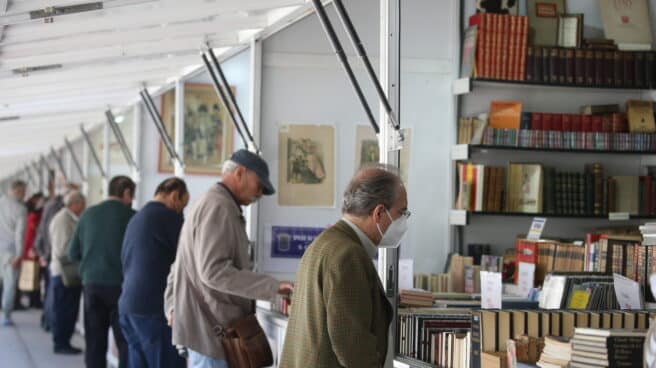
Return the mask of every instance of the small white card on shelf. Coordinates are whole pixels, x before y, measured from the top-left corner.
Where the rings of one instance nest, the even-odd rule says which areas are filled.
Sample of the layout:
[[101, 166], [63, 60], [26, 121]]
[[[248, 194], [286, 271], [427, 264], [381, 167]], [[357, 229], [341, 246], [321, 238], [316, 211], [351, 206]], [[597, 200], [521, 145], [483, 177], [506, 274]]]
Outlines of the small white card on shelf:
[[480, 271], [481, 287], [481, 309], [500, 309], [502, 305], [502, 275], [498, 272], [494, 272]]
[[399, 259], [399, 289], [413, 289], [413, 259]]
[[626, 212], [609, 212], [609, 220], [612, 221], [620, 221], [629, 220], [630, 218], [630, 214]]
[[635, 281], [618, 274], [613, 274], [614, 282], [614, 287], [617, 299], [621, 309], [626, 310], [642, 309], [643, 307], [639, 283]]
[[547, 219], [545, 218], [539, 217], [535, 217], [532, 222], [531, 226], [528, 233], [527, 240], [534, 241], [536, 241], [540, 240], [541, 236], [542, 233], [546, 224]]
[[535, 264], [523, 262], [519, 262], [518, 269], [518, 284], [520, 293], [522, 297], [527, 297], [534, 285]]

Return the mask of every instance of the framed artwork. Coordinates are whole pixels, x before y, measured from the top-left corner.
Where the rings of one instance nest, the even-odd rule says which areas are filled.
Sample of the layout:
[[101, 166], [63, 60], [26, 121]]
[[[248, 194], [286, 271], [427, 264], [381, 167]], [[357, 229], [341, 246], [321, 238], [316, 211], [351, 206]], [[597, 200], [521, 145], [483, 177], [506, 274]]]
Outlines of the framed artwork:
[[335, 164], [334, 127], [327, 125], [287, 125], [281, 127], [279, 133], [279, 144], [278, 203], [282, 206], [301, 206], [334, 207], [335, 203]]
[[357, 125], [356, 130], [356, 139], [355, 162], [355, 168], [356, 170], [364, 165], [371, 163], [378, 163], [380, 160], [380, 156], [378, 139], [372, 127], [368, 125]]
[[[189, 174], [214, 175], [220, 175], [220, 165], [233, 153], [233, 128], [228, 111], [218, 98], [212, 86], [208, 84], [184, 83], [184, 121], [183, 158], [185, 165], [185, 172]], [[175, 90], [170, 90], [162, 95], [162, 119], [166, 130], [174, 142], [175, 140]], [[159, 156], [159, 172], [173, 172], [173, 166], [163, 144], [160, 139]], [[234, 94], [236, 88], [231, 87]]]

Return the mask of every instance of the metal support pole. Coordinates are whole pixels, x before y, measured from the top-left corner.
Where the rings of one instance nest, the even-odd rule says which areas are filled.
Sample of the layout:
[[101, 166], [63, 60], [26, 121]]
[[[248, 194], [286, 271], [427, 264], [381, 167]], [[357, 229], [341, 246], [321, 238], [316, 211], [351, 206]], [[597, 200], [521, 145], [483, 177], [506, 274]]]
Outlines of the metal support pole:
[[120, 128], [116, 122], [113, 113], [109, 109], [105, 111], [105, 113], [108, 123], [113, 132], [115, 138], [120, 147], [124, 157], [128, 165], [133, 169], [138, 170], [138, 166], [134, 160], [130, 150], [120, 129]]
[[[208, 52], [218, 75], [222, 84], [224, 90], [228, 96], [233, 110], [237, 112], [237, 116], [239, 117], [241, 124], [249, 140], [252, 145], [254, 150], [259, 154], [260, 152], [258, 146], [255, 142], [247, 123], [238, 105], [235, 97], [229, 85], [218, 60], [212, 48], [208, 46]], [[230, 108], [227, 104], [226, 108]], [[245, 148], [249, 148], [248, 144]]]
[[175, 118], [173, 131], [175, 132], [174, 142], [174, 149], [178, 154], [180, 158], [179, 160], [174, 160], [174, 175], [180, 178], [184, 178], [184, 166], [179, 163], [184, 160], [184, 87], [184, 81], [180, 78], [176, 80], [175, 89]]
[[204, 53], [201, 53], [201, 57], [212, 80], [217, 95], [221, 100], [223, 104], [228, 111], [232, 122], [234, 126], [242, 140], [245, 147], [247, 148], [249, 147], [248, 142], [243, 133], [240, 127], [239, 123], [236, 119], [234, 113], [230, 107], [229, 101], [225, 94], [211, 65], [207, 57]]
[[172, 142], [170, 137], [166, 131], [160, 116], [154, 104], [150, 95], [146, 89], [143, 89], [140, 93], [140, 95], [159, 134], [166, 148], [170, 158], [173, 162], [178, 161], [179, 165], [184, 166], [183, 162], [178, 155]]
[[65, 180], [66, 181], [68, 181], [68, 178], [66, 174], [62, 159], [61, 158], [56, 152], [52, 146], [51, 149], [51, 154], [55, 160], [61, 173]]
[[328, 38], [352, 85], [363, 107], [371, 125], [377, 135], [380, 131], [379, 126], [374, 117], [370, 107], [358, 82], [348, 60], [341, 44], [320, 0], [312, 0], [313, 4], [322, 26]]
[[103, 179], [107, 179], [107, 175], [100, 160], [96, 151], [88, 134], [81, 124], [80, 128], [82, 135], [84, 139], [87, 144], [88, 152], [95, 163]]
[[334, 5], [338, 15], [350, 39], [353, 46], [365, 67], [368, 75], [377, 92], [380, 102], [384, 109], [391, 123], [395, 130], [399, 130], [400, 126], [398, 120], [394, 114], [391, 105], [375, 72], [369, 58], [353, 24], [341, 0], [333, 0]]
[[82, 181], [86, 181], [82, 167], [75, 153], [72, 145], [69, 140], [66, 138], [64, 140], [70, 156], [76, 169], [78, 172]]

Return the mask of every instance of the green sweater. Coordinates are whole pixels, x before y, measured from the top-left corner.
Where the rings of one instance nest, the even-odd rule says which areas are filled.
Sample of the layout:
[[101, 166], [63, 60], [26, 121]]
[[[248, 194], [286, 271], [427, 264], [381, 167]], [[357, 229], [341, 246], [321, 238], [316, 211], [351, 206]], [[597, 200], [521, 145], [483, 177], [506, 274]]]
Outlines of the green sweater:
[[83, 285], [93, 284], [111, 286], [120, 286], [122, 282], [121, 251], [124, 234], [128, 223], [135, 211], [116, 200], [107, 200], [97, 205], [88, 208], [82, 215], [69, 244], [69, 259], [80, 262], [80, 272]]

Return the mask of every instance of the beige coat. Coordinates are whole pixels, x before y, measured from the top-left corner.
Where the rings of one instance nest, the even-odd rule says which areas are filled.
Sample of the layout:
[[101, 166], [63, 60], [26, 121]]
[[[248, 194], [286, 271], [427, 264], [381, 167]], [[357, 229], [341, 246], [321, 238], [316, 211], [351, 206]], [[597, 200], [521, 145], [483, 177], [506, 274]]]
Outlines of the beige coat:
[[288, 325], [279, 368], [335, 368], [339, 367], [356, 368], [381, 368], [384, 364], [387, 352], [388, 330], [392, 317], [392, 311], [372, 261], [352, 228], [343, 221], [339, 221], [336, 225], [323, 232], [308, 248], [303, 256], [298, 269]]
[[254, 299], [274, 300], [280, 283], [272, 277], [252, 272], [252, 262], [249, 255], [249, 243], [245, 229], [245, 222], [239, 207], [229, 191], [218, 183], [193, 205], [182, 227], [176, 260], [172, 267], [171, 283], [167, 286], [165, 311], [173, 310], [174, 318], [173, 327], [173, 343], [185, 346], [201, 354], [218, 359], [224, 359], [224, 352], [220, 340], [213, 332], [213, 326], [202, 311], [192, 290], [189, 286], [190, 281], [199, 290], [218, 322], [225, 326], [238, 319], [254, 312]]
[[50, 266], [51, 276], [61, 276], [62, 272], [62, 260], [68, 263], [68, 245], [70, 240], [73, 235], [78, 219], [74, 217], [68, 209], [65, 207], [58, 211], [52, 219], [49, 226], [49, 237], [52, 248], [52, 258]]

